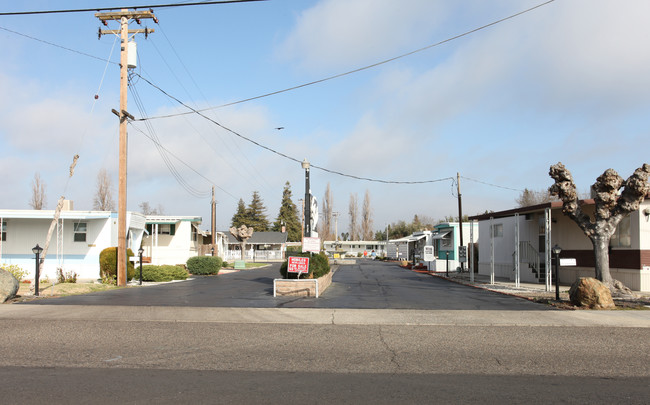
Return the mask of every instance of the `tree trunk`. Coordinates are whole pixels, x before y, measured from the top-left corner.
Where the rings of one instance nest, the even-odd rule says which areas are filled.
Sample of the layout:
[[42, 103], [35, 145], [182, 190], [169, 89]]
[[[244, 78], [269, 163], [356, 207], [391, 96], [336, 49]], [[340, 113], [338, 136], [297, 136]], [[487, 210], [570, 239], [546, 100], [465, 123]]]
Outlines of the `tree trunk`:
[[245, 260], [245, 255], [246, 241], [242, 241], [241, 243], [240, 241], [241, 256], [241, 260]]
[[613, 283], [609, 266], [609, 247], [610, 237], [595, 236], [591, 238], [594, 247], [595, 263], [595, 278], [599, 280], [611, 289]]

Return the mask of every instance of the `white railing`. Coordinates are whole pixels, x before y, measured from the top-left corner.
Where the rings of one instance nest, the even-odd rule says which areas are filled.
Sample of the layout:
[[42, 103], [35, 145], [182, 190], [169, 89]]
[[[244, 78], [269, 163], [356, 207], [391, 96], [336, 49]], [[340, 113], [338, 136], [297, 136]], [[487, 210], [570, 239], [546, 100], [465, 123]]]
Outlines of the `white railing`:
[[[269, 260], [273, 261], [282, 260], [284, 259], [282, 251], [278, 250], [246, 250], [244, 256], [245, 260], [252, 261], [265, 261]], [[241, 250], [227, 250], [224, 252], [223, 259], [227, 261], [241, 260]]]

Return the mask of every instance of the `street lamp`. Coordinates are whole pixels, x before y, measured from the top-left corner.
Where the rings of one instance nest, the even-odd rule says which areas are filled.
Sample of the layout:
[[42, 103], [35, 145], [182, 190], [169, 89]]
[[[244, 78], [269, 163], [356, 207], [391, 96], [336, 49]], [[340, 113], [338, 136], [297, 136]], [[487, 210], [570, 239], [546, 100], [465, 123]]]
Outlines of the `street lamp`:
[[214, 246], [212, 246], [211, 249], [211, 256], [214, 256]]
[[35, 296], [39, 296], [39, 292], [40, 266], [40, 255], [43, 250], [43, 248], [42, 248], [37, 244], [32, 250], [32, 251], [35, 255], [35, 287], [34, 294]]
[[555, 258], [555, 282], [556, 296], [556, 300], [559, 301], [560, 300], [559, 293], [559, 255], [562, 251], [561, 247], [557, 244], [555, 244], [552, 249], [552, 253], [554, 254]]
[[142, 285], [143, 278], [142, 269], [142, 261], [144, 249], [141, 246], [138, 251], [139, 257], [139, 268], [140, 274], [139, 285]]
[[304, 229], [304, 237], [310, 237], [312, 232], [311, 227], [311, 201], [309, 172], [310, 164], [305, 157], [301, 165], [305, 172], [305, 197], [304, 210], [305, 214]]

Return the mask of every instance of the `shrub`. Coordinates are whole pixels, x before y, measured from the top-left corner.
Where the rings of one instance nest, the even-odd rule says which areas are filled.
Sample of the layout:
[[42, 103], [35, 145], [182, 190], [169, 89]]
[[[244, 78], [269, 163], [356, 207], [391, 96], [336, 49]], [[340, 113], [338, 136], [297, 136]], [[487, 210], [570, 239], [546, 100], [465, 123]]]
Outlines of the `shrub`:
[[28, 272], [22, 269], [20, 266], [16, 265], [12, 265], [2, 264], [0, 267], [1, 268], [7, 271], [13, 275], [18, 281], [19, 282], [21, 282], [24, 277], [28, 274]]
[[78, 277], [77, 273], [73, 272], [66, 272], [64, 273], [62, 268], [57, 268], [56, 272], [57, 278], [57, 283], [76, 283]]
[[[146, 265], [142, 267], [142, 277], [143, 281], [162, 282], [176, 280], [184, 280], [188, 278], [189, 274], [187, 270], [180, 266], [166, 265], [157, 266], [155, 265]], [[139, 269], [136, 273], [136, 278], [139, 279]]]
[[[319, 254], [311, 254], [307, 252], [303, 253], [292, 253], [291, 256], [304, 257], [309, 257], [309, 272], [301, 274], [299, 278], [318, 278], [330, 272], [330, 268], [328, 259], [324, 252], [320, 252]], [[288, 278], [287, 275], [288, 259], [280, 266], [280, 273], [283, 278]]]
[[[100, 254], [100, 275], [103, 283], [110, 284], [116, 284], [117, 251], [117, 247], [111, 247], [103, 250]], [[128, 259], [134, 255], [131, 249], [127, 249], [127, 281], [132, 279], [135, 275], [135, 270], [132, 262]]]
[[190, 273], [196, 275], [217, 275], [222, 265], [222, 258], [215, 256], [196, 256], [188, 259], [187, 262], [187, 268]]

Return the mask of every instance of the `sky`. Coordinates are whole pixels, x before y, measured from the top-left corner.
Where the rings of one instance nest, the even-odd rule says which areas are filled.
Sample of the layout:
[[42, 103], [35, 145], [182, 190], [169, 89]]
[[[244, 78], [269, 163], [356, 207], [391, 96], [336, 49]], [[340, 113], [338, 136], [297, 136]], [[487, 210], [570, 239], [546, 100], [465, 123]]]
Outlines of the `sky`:
[[[435, 219], [459, 215], [455, 179], [459, 173], [464, 215], [511, 209], [523, 189], [544, 190], [553, 183], [548, 174], [551, 165], [561, 161], [572, 173], [579, 190], [586, 192], [600, 174], [612, 167], [625, 179], [650, 158], [650, 45], [649, 2], [642, 0], [559, 0], [461, 37], [453, 38], [541, 4], [545, 0], [270, 0], [257, 2], [152, 9], [159, 21], [143, 20], [142, 25], [156, 30], [147, 37], [137, 34], [138, 59], [128, 97], [128, 110], [137, 120], [128, 126], [128, 209], [136, 212], [144, 201], [170, 215], [203, 217], [202, 229], [210, 229], [210, 188], [216, 187], [218, 229], [227, 229], [240, 198], [248, 205], [255, 190], [262, 196], [270, 222], [276, 219], [284, 185], [290, 182], [294, 203], [305, 196], [305, 174], [299, 162], [306, 158], [314, 166], [310, 171], [312, 193], [320, 202], [329, 183], [340, 233], [347, 231], [349, 198], [355, 193], [360, 203], [369, 192], [374, 229], [417, 216]], [[0, 202], [1, 209], [28, 209], [36, 172], [46, 185], [46, 208], [53, 210], [60, 195], [73, 201], [76, 210], [91, 210], [97, 188], [97, 174], [104, 168], [110, 173], [116, 204], [118, 180], [118, 119], [110, 110], [119, 108], [119, 40], [113, 35], [98, 36], [98, 28], [118, 29], [116, 21], [103, 28], [93, 12], [12, 16], [0, 16], [0, 45], [4, 51], [0, 75]], [[171, 2], [151, 0], [53, 1], [2, 2], [2, 12], [153, 5]], [[422, 51], [340, 77], [254, 100], [223, 106], [363, 68], [426, 47]], [[68, 168], [78, 153], [79, 158], [72, 178]], [[203, 111], [204, 117], [193, 113], [186, 106]]]

